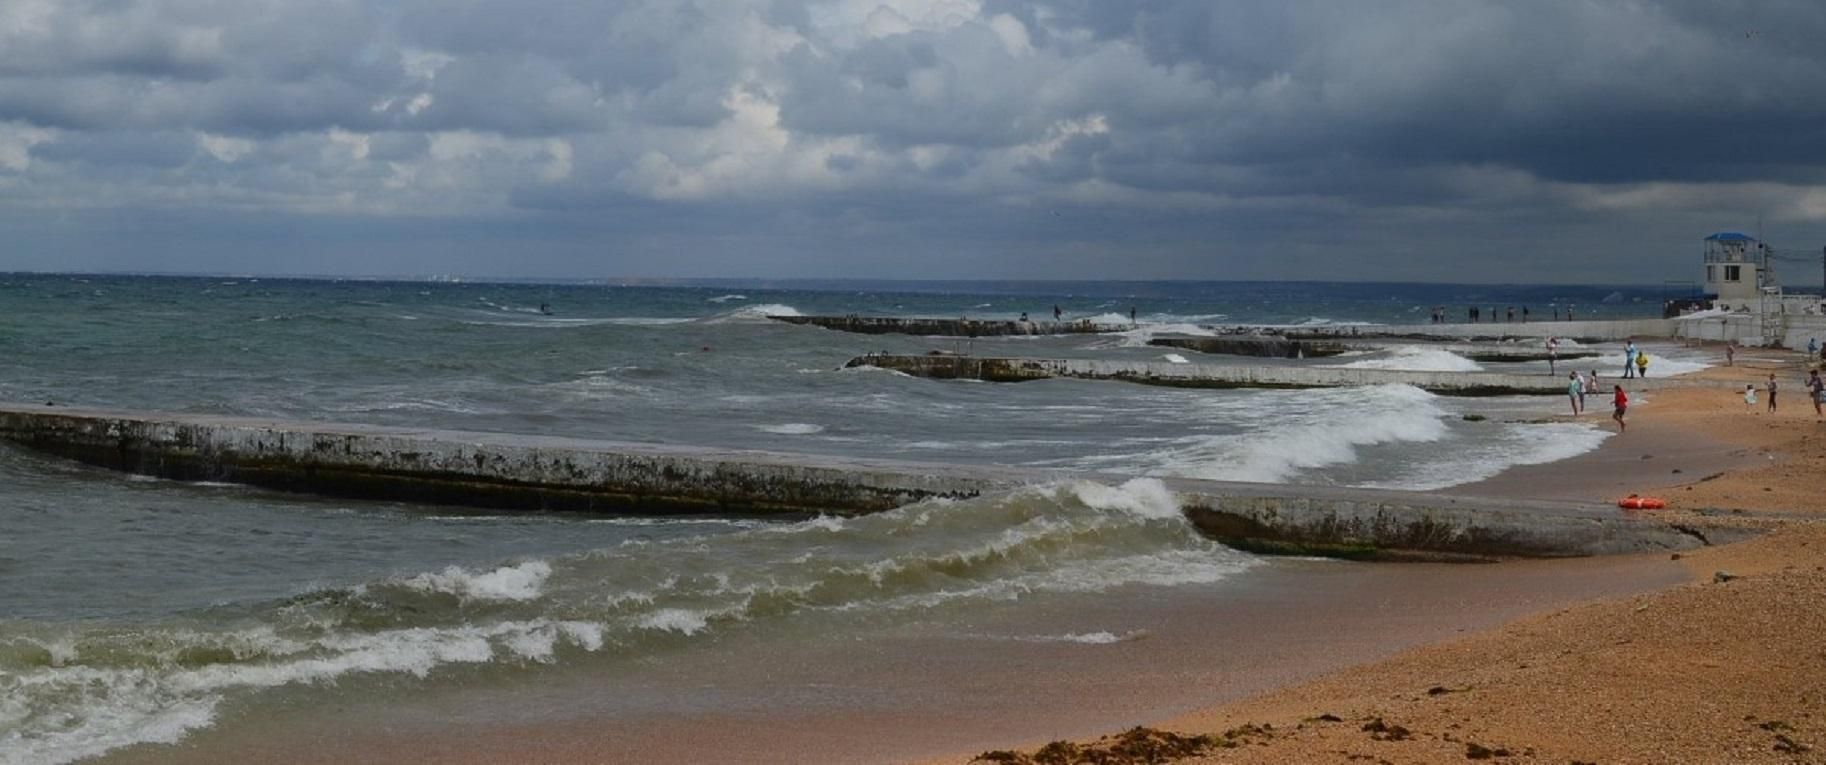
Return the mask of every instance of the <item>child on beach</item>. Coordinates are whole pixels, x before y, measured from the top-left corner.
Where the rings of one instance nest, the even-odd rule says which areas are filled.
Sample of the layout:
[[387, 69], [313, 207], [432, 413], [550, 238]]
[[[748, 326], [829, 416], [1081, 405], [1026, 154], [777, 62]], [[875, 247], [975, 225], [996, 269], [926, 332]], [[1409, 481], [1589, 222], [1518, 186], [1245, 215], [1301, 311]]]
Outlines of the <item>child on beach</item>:
[[1613, 419], [1618, 423], [1620, 432], [1626, 431], [1626, 425], [1625, 418], [1628, 402], [1628, 398], [1624, 390], [1619, 384], [1614, 387], [1614, 408]]
[[1568, 394], [1572, 412], [1575, 417], [1581, 413], [1581, 403], [1584, 393], [1584, 382], [1576, 371], [1569, 374]]
[[1746, 384], [1743, 396], [1746, 408], [1746, 412], [1752, 412], [1756, 403], [1756, 397], [1755, 386], [1752, 384]]

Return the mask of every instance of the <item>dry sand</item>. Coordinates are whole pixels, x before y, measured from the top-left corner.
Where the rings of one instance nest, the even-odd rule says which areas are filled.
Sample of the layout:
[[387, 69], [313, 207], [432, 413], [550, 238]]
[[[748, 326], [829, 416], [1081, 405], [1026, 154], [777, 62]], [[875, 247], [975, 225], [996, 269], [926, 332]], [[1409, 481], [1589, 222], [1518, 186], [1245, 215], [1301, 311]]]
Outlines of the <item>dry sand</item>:
[[[1766, 536], [1677, 556], [1695, 577], [1689, 584], [1646, 595], [1603, 600], [1521, 620], [1493, 631], [1428, 647], [1247, 700], [1167, 720], [1166, 730], [1214, 736], [1222, 745], [1184, 763], [1352, 762], [1457, 763], [1473, 760], [1569, 763], [1759, 763], [1826, 762], [1826, 431], [1801, 391], [1804, 366], [1797, 355], [1763, 351], [1739, 356], [1739, 366], [1699, 372], [1702, 379], [1762, 382], [1773, 371], [1783, 391], [1780, 412], [1745, 411], [1740, 391], [1688, 390], [1659, 392], [1631, 410], [1631, 427], [1587, 460], [1520, 470], [1466, 491], [1520, 490], [1532, 483], [1555, 495], [1613, 496], [1623, 486], [1659, 482], [1671, 508], [1661, 516], [1704, 533], [1731, 526], [1764, 529]], [[1666, 465], [1677, 449], [1683, 473], [1643, 469], [1627, 480], [1574, 466]], [[1722, 476], [1694, 461], [1729, 466]]]

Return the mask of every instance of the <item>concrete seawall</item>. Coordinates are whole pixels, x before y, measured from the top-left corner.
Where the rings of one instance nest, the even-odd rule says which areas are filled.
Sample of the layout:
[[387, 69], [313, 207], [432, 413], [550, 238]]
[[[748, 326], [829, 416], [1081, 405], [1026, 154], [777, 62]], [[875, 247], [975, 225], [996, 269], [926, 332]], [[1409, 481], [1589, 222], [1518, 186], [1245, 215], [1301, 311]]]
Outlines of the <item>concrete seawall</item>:
[[1583, 343], [1621, 342], [1630, 338], [1672, 338], [1677, 336], [1677, 323], [1670, 319], [1632, 319], [1628, 320], [1560, 321], [1539, 321], [1527, 323], [1489, 323], [1329, 326], [1277, 328], [1276, 332], [1292, 339], [1321, 339], [1384, 338], [1388, 339], [1497, 341], [1557, 337], [1573, 339]]
[[[1259, 366], [1065, 359], [1007, 358], [946, 355], [911, 356], [874, 354], [851, 359], [846, 366], [875, 366], [915, 376], [939, 379], [970, 379], [994, 382], [1020, 382], [1054, 378], [1116, 381], [1175, 387], [1221, 389], [1253, 388], [1272, 389], [1307, 389], [1405, 383], [1441, 395], [1466, 396], [1530, 395], [1565, 395], [1567, 380], [1562, 375], [1524, 375], [1475, 372], [1432, 372], [1332, 367]], [[1621, 384], [1631, 393], [1674, 387], [1718, 386], [1668, 378], [1604, 379], [1602, 385]]]
[[[1320, 358], [1336, 356], [1355, 351], [1362, 352], [1385, 350], [1396, 344], [1387, 342], [1343, 342], [1332, 340], [1299, 340], [1269, 335], [1246, 336], [1240, 335], [1216, 336], [1172, 336], [1151, 338], [1147, 343], [1152, 346], [1178, 348], [1202, 353], [1272, 358]], [[1453, 353], [1477, 362], [1514, 362], [1545, 361], [1550, 357], [1545, 348], [1537, 344], [1522, 345], [1518, 344], [1440, 344], [1435, 342], [1426, 346]], [[1601, 353], [1591, 350], [1564, 349], [1554, 357], [1562, 360], [1599, 357]]]
[[1117, 333], [1133, 329], [1131, 325], [1091, 323], [1087, 321], [1065, 322], [1049, 322], [997, 320], [847, 316], [770, 316], [774, 321], [862, 334], [899, 334], [923, 336], [968, 337], [1097, 334]]
[[[85, 411], [56, 407], [0, 406], [0, 439], [98, 466], [180, 480], [216, 480], [325, 495], [512, 509], [634, 514], [691, 513], [868, 513], [932, 497], [969, 497], [1072, 478], [1118, 483], [1125, 477], [977, 466], [861, 460], [480, 433], [242, 419], [229, 417]], [[1368, 558], [1478, 559], [1500, 557], [1552, 557], [1689, 549], [1705, 543], [1700, 536], [1603, 506], [1423, 493], [1170, 479], [1190, 521], [1211, 538], [1248, 550]]]

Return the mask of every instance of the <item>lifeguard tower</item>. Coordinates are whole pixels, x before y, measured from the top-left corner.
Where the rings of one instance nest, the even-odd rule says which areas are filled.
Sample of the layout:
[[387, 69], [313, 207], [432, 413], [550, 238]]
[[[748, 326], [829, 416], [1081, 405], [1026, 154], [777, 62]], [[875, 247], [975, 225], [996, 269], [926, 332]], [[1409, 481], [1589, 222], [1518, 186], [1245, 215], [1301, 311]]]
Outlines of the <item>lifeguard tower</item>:
[[1719, 232], [1704, 239], [1705, 289], [1720, 305], [1740, 305], [1758, 300], [1763, 294], [1763, 287], [1773, 286], [1772, 274], [1768, 269], [1768, 246], [1754, 237], [1738, 232]]

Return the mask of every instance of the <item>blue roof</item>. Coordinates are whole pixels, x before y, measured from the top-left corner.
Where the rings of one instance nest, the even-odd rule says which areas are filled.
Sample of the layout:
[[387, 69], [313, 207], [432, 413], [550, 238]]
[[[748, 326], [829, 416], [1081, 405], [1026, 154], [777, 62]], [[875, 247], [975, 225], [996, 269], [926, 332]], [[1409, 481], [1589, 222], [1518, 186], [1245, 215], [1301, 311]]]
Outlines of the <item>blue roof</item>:
[[1754, 238], [1739, 232], [1720, 232], [1707, 237], [1704, 241], [1756, 241]]

